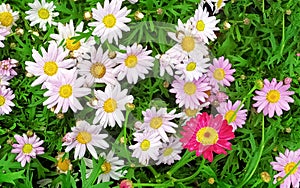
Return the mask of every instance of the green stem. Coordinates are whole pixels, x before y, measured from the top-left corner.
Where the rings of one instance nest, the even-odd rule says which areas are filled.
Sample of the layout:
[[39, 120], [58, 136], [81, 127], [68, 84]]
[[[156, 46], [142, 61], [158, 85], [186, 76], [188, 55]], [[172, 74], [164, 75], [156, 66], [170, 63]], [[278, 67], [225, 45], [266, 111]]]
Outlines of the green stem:
[[173, 173], [177, 171], [179, 168], [183, 166], [187, 163], [194, 159], [194, 156], [191, 160], [190, 157], [196, 153], [194, 152], [189, 152], [187, 149], [186, 151], [182, 158], [167, 172], [168, 176], [171, 177]]
[[174, 187], [174, 185], [161, 184], [147, 183], [133, 183], [133, 187]]
[[205, 160], [204, 158], [203, 158], [200, 166], [195, 173], [188, 177], [180, 179], [174, 180], [177, 182], [184, 182], [192, 180], [201, 172], [202, 168], [203, 164], [204, 166]]
[[262, 0], [262, 11], [263, 15], [265, 11], [265, 2], [266, 1]]
[[156, 178], [157, 178], [161, 175], [158, 173], [157, 172], [157, 171], [150, 165], [146, 167], [152, 172], [155, 177]]
[[125, 148], [127, 158], [130, 163], [131, 163], [130, 156], [128, 156], [127, 141], [127, 128], [128, 118], [131, 111], [132, 110], [128, 110], [127, 108], [125, 116], [125, 121], [123, 126], [123, 130], [124, 146], [124, 150]]
[[275, 187], [279, 186], [293, 171], [297, 169], [300, 164], [300, 159], [297, 164], [285, 175], [282, 179], [275, 184]]
[[281, 47], [281, 51], [280, 52], [281, 56], [282, 56], [285, 45], [285, 13], [283, 13], [282, 24], [282, 36]]

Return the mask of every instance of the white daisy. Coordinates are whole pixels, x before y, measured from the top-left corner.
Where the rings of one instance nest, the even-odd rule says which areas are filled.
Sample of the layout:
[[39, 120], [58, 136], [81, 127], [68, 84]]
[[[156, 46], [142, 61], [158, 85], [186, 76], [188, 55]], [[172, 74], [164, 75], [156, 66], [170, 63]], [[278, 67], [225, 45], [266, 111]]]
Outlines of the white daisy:
[[129, 146], [129, 149], [133, 150], [132, 157], [134, 157], [138, 158], [140, 163], [144, 165], [148, 165], [150, 159], [157, 160], [158, 160], [159, 152], [159, 150], [162, 146], [162, 144], [160, 140], [160, 136], [156, 133], [147, 132], [143, 133], [139, 133], [137, 132], [132, 134], [135, 136], [134, 141], [138, 142], [137, 143], [133, 145]]
[[128, 83], [132, 84], [136, 84], [138, 80], [138, 78], [145, 79], [145, 75], [146, 73], [147, 75], [154, 65], [154, 60], [156, 60], [152, 57], [148, 55], [152, 53], [152, 50], [150, 50], [146, 51], [146, 47], [144, 50], [142, 46], [142, 45], [135, 43], [131, 46], [127, 46], [127, 48], [120, 47], [125, 50], [127, 50], [125, 54], [121, 53], [117, 53], [116, 63], [119, 64], [116, 68], [116, 73], [118, 76], [118, 80], [122, 80], [126, 76]]
[[158, 161], [156, 164], [157, 165], [162, 164], [160, 163], [171, 165], [176, 160], [180, 160], [181, 158], [180, 154], [183, 148], [179, 138], [174, 138], [176, 137], [171, 136], [168, 143], [163, 143], [162, 148], [159, 152], [160, 153]]
[[120, 84], [116, 84], [115, 86], [109, 85], [106, 86], [104, 92], [100, 90], [94, 91], [95, 97], [97, 98], [98, 102], [98, 104], [93, 108], [97, 109], [95, 117], [93, 121], [94, 125], [100, 121], [100, 125], [105, 127], [103, 128], [106, 128], [108, 124], [109, 126], [114, 127], [116, 122], [120, 127], [122, 127], [122, 123], [124, 120], [124, 116], [122, 112], [126, 110], [125, 105], [127, 103], [132, 103], [133, 101], [133, 96], [131, 95], [127, 95], [128, 90], [126, 89], [125, 89], [121, 91], [121, 87]]
[[94, 146], [104, 149], [109, 148], [109, 144], [103, 139], [108, 137], [108, 135], [106, 134], [100, 134], [101, 130], [101, 126], [91, 125], [88, 122], [84, 121], [77, 121], [76, 126], [77, 127], [71, 127], [72, 131], [69, 135], [73, 138], [71, 142], [65, 142], [61, 145], [63, 146], [67, 146], [64, 152], [68, 152], [75, 147], [75, 151], [74, 158], [77, 159], [81, 159], [85, 155], [86, 149], [86, 147], [94, 158], [98, 159], [98, 156]]
[[215, 2], [215, 9], [214, 14], [218, 13], [220, 9], [224, 7], [225, 6], [225, 2], [228, 0], [213, 0], [211, 1]]
[[114, 71], [115, 63], [108, 56], [108, 51], [107, 51], [103, 53], [103, 49], [100, 45], [97, 50], [96, 50], [95, 46], [90, 48], [91, 58], [90, 60], [85, 60], [79, 63], [77, 66], [79, 70], [79, 74], [85, 77], [85, 81], [87, 85], [87, 86], [91, 87], [94, 83], [102, 83], [115, 85], [119, 82], [116, 79], [116, 74], [115, 76], [113, 69]]
[[118, 39], [123, 37], [122, 36], [122, 31], [128, 32], [131, 29], [124, 23], [127, 23], [131, 21], [131, 19], [126, 17], [129, 14], [131, 10], [127, 10], [127, 6], [121, 9], [122, 1], [120, 0], [112, 0], [110, 3], [109, 0], [105, 0], [103, 8], [99, 2], [97, 4], [97, 9], [93, 8], [92, 7], [92, 12], [93, 18], [97, 21], [89, 23], [88, 26], [96, 26], [92, 34], [100, 37], [101, 39], [101, 43], [104, 43], [105, 40], [108, 40], [109, 43], [112, 43], [113, 39], [118, 45]]
[[41, 2], [38, 1], [40, 0], [36, 0], [32, 3], [28, 3], [28, 6], [32, 8], [30, 10], [25, 12], [28, 15], [24, 18], [26, 19], [30, 21], [31, 21], [30, 26], [35, 26], [33, 25], [39, 24], [39, 28], [43, 29], [43, 31], [46, 31], [47, 27], [46, 26], [47, 22], [50, 26], [53, 25], [57, 25], [57, 23], [53, 21], [53, 18], [59, 15], [59, 13], [57, 12], [53, 12], [56, 7], [52, 1], [49, 3], [48, 4], [45, 0], [41, 0]]
[[[114, 157], [114, 153], [115, 152], [111, 151], [106, 155], [105, 153], [101, 153], [100, 156], [101, 157], [102, 157], [106, 160], [102, 163], [101, 168], [102, 173], [98, 176], [97, 183], [110, 181], [110, 177], [111, 178], [114, 180], [118, 180], [128, 172], [126, 171], [121, 171], [121, 168], [124, 167], [124, 161], [119, 159], [119, 157]], [[86, 177], [88, 178], [91, 174], [93, 170], [93, 164], [92, 160], [87, 158], [83, 158], [85, 162], [86, 166], [87, 166], [91, 169], [86, 169]]]
[[15, 95], [14, 95], [12, 90], [9, 88], [4, 87], [6, 86], [0, 86], [0, 115], [7, 114], [8, 114], [13, 110], [10, 108], [16, 105], [11, 101], [15, 98]]
[[0, 28], [4, 28], [9, 30], [10, 32], [13, 25], [17, 25], [15, 23], [19, 18], [18, 12], [16, 11], [13, 12], [9, 4], [2, 3], [0, 6]]

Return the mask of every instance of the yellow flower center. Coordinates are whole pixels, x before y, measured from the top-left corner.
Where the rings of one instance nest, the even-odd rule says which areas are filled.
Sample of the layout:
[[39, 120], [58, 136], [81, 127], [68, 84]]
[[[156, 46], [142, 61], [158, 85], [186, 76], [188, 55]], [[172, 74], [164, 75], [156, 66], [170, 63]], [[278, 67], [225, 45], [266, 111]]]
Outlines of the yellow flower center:
[[192, 71], [195, 70], [196, 66], [196, 63], [194, 62], [190, 62], [186, 67], [187, 72], [188, 71]]
[[40, 10], [39, 8], [38, 14], [39, 18], [44, 19], [48, 19], [50, 15], [49, 11], [47, 9], [43, 8], [41, 8]]
[[234, 122], [236, 119], [236, 114], [234, 114], [234, 110], [230, 110], [228, 111], [227, 111], [225, 115], [225, 119], [226, 119], [228, 123]]
[[5, 97], [0, 95], [0, 106], [3, 106], [4, 105], [6, 100]]
[[64, 172], [70, 169], [69, 168], [69, 167], [71, 163], [69, 159], [64, 159], [63, 162], [61, 157], [58, 161], [57, 166], [60, 170]]
[[71, 51], [78, 50], [79, 49], [81, 45], [80, 41], [75, 42], [75, 40], [73, 39], [67, 38], [66, 43], [66, 48]]
[[189, 36], [185, 36], [182, 40], [181, 45], [183, 50], [187, 52], [190, 52], [194, 50], [195, 46], [195, 41], [193, 37]]
[[114, 15], [113, 14], [109, 14], [105, 16], [102, 21], [106, 28], [110, 28], [114, 27], [116, 23], [116, 19]]
[[14, 18], [13, 20], [13, 15], [9, 12], [4, 12], [0, 13], [0, 19], [1, 25], [2, 25], [6, 27], [11, 26], [13, 22]]
[[296, 173], [297, 171], [297, 167], [293, 170], [292, 170], [296, 165], [296, 163], [294, 162], [290, 162], [287, 164], [286, 165], [284, 168], [285, 173], [287, 174], [291, 171], [290, 175], [292, 175]]
[[31, 152], [33, 148], [34, 147], [30, 144], [25, 144], [22, 149], [22, 150], [24, 154], [28, 154], [31, 153]]
[[210, 127], [204, 127], [200, 129], [196, 134], [196, 140], [202, 144], [203, 145], [212, 145], [217, 143], [218, 139], [218, 134], [216, 130], [214, 128]]
[[47, 61], [44, 65], [43, 69], [45, 74], [49, 75], [47, 76], [52, 76], [56, 74], [58, 70], [58, 66], [57, 66], [56, 62], [50, 61], [48, 63]]
[[168, 156], [172, 154], [173, 150], [173, 148], [168, 148], [163, 152], [163, 156]]
[[185, 82], [184, 88], [184, 92], [189, 95], [193, 95], [196, 91], [197, 89], [196, 85], [192, 82], [187, 82], [186, 84]]
[[134, 55], [129, 55], [125, 60], [125, 64], [128, 68], [132, 68], [135, 67], [138, 61], [137, 57]]
[[79, 132], [76, 138], [76, 139], [80, 144], [84, 144], [89, 143], [92, 139], [92, 137], [90, 133], [85, 131], [81, 131], [83, 132]]
[[154, 129], [157, 129], [161, 127], [163, 123], [162, 118], [160, 117], [155, 117], [151, 119], [150, 123], [150, 127]]
[[267, 93], [266, 97], [267, 101], [269, 101], [271, 103], [277, 103], [279, 101], [280, 97], [280, 92], [277, 90], [271, 90]]
[[199, 20], [196, 25], [197, 30], [200, 31], [204, 31], [205, 27], [205, 23], [201, 20]]
[[185, 110], [185, 114], [189, 117], [194, 117], [198, 111], [198, 109], [195, 109], [193, 110], [189, 108], [186, 108]]
[[142, 150], [143, 151], [147, 151], [150, 147], [150, 141], [146, 139], [142, 141], [140, 145], [140, 147]]
[[109, 173], [111, 170], [111, 164], [110, 163], [105, 161], [101, 166], [101, 169], [103, 172], [105, 174]]
[[224, 69], [220, 68], [219, 68], [215, 69], [215, 70], [213, 74], [213, 76], [216, 80], [220, 81], [224, 79], [225, 77], [225, 73]]
[[104, 104], [103, 108], [105, 112], [110, 113], [114, 112], [117, 107], [117, 103], [114, 99], [111, 98], [107, 99], [104, 103]]
[[66, 85], [62, 85], [59, 90], [59, 95], [64, 98], [69, 98], [72, 94], [72, 90], [73, 90], [71, 85], [67, 84]]
[[220, 8], [223, 2], [223, 0], [218, 0], [217, 4], [217, 8]]
[[93, 77], [97, 78], [101, 78], [105, 75], [106, 71], [106, 67], [101, 63], [95, 63], [91, 66], [90, 70], [90, 74], [91, 73]]

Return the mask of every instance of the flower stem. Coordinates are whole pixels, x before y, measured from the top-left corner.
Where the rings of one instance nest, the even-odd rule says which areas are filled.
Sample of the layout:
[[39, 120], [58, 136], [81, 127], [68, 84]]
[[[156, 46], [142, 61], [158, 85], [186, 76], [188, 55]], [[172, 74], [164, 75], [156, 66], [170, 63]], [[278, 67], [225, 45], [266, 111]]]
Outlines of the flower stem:
[[180, 179], [174, 180], [177, 182], [184, 182], [189, 181], [193, 179], [201, 172], [202, 168], [203, 164], [204, 166], [205, 160], [204, 158], [203, 158], [201, 163], [200, 166], [195, 173], [188, 177]]
[[174, 185], [162, 184], [147, 183], [133, 183], [133, 186], [136, 187], [174, 187]]
[[146, 167], [152, 172], [156, 179], [159, 178], [160, 174], [150, 165]]
[[182, 158], [167, 172], [167, 174], [170, 178], [171, 177], [173, 173], [177, 171], [179, 168], [183, 166], [187, 163], [196, 158], [197, 157], [194, 157], [190, 159], [191, 156], [195, 154], [195, 152], [189, 152], [187, 149], [186, 151]]
[[124, 149], [126, 152], [126, 157], [128, 160], [130, 164], [131, 162], [129, 154], [128, 156], [127, 141], [127, 128], [128, 118], [131, 111], [127, 109], [126, 112], [125, 117], [125, 121], [123, 127], [123, 131], [124, 145]]

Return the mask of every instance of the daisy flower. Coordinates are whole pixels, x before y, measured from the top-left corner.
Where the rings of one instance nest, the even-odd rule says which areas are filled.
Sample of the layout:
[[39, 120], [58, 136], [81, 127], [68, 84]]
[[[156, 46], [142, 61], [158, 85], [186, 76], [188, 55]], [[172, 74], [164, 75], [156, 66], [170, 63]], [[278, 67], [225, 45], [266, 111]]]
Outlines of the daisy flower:
[[117, 83], [116, 76], [113, 72], [115, 65], [115, 64], [108, 56], [108, 51], [107, 51], [103, 53], [103, 49], [100, 45], [97, 50], [94, 46], [90, 48], [91, 58], [90, 60], [85, 60], [79, 63], [77, 66], [79, 70], [79, 74], [85, 77], [85, 81], [87, 85], [87, 86], [91, 87], [94, 83], [102, 83], [115, 85]]
[[185, 81], [181, 79], [177, 76], [175, 76], [175, 79], [172, 84], [171, 84], [173, 88], [169, 90], [171, 93], [175, 93], [176, 95], [176, 103], [179, 104], [179, 107], [185, 106], [185, 108], [195, 109], [199, 107], [201, 104], [200, 102], [204, 103], [208, 97], [207, 93], [205, 93], [205, 92], [210, 90], [211, 88], [205, 80], [205, 77], [199, 78], [201, 79], [190, 81], [192, 82]]
[[131, 19], [126, 17], [131, 11], [132, 10], [127, 10], [127, 6], [121, 9], [122, 1], [118, 0], [112, 0], [110, 3], [109, 0], [105, 0], [103, 8], [99, 2], [97, 4], [97, 9], [93, 8], [92, 7], [92, 12], [93, 18], [97, 21], [89, 23], [88, 26], [96, 26], [92, 34], [97, 36], [100, 37], [102, 44], [107, 39], [109, 43], [112, 43], [113, 39], [118, 45], [118, 39], [122, 38], [122, 31], [128, 32], [131, 29], [125, 24], [131, 21]]
[[221, 8], [223, 8], [225, 6], [225, 2], [228, 0], [213, 0], [211, 1], [215, 2], [215, 7], [214, 14], [217, 14]]
[[95, 90], [94, 95], [95, 93], [95, 97], [98, 99], [98, 103], [95, 107], [93, 107], [97, 109], [94, 120], [93, 121], [94, 125], [100, 121], [100, 125], [105, 127], [103, 128], [106, 128], [108, 124], [109, 126], [114, 127], [116, 123], [121, 127], [122, 127], [122, 122], [125, 120], [122, 111], [126, 111], [125, 104], [128, 103], [132, 103], [133, 101], [133, 96], [131, 95], [127, 95], [128, 90], [126, 89], [125, 89], [121, 91], [121, 87], [120, 84], [116, 84], [115, 86], [109, 85], [106, 86], [104, 92], [100, 90]]
[[65, 45], [65, 49], [68, 53], [72, 52], [72, 57], [75, 57], [80, 63], [82, 60], [82, 58], [88, 59], [90, 58], [88, 54], [89, 51], [90, 53], [90, 49], [95, 43], [95, 41], [91, 38], [89, 38], [85, 43], [85, 38], [78, 40], [80, 41], [75, 42], [75, 39], [71, 38], [80, 35], [75, 33], [79, 32], [83, 32], [83, 27], [84, 23], [82, 21], [75, 29], [74, 26], [73, 20], [70, 20], [70, 22], [63, 25], [62, 23], [58, 23], [58, 30], [59, 34], [51, 34], [50, 37], [56, 41], [58, 45], [62, 43], [64, 47]]
[[183, 61], [183, 63], [177, 64], [175, 68], [178, 70], [174, 73], [181, 76], [180, 78], [185, 80], [188, 81], [197, 80], [204, 75], [202, 74], [207, 72], [207, 68], [211, 65], [206, 63], [211, 59], [207, 58], [202, 58], [200, 55], [200, 57], [196, 59], [190, 58], [186, 60]]
[[276, 157], [276, 161], [270, 163], [272, 166], [274, 170], [279, 171], [279, 173], [274, 176], [274, 182], [272, 183], [276, 184], [279, 178], [283, 178], [285, 176], [289, 173], [290, 173], [284, 180], [280, 185], [280, 188], [290, 188], [292, 183], [292, 187], [299, 187], [300, 177], [300, 165], [294, 169], [292, 169], [296, 166], [300, 159], [300, 154], [299, 150], [297, 151], [290, 151], [286, 149], [284, 154], [282, 153], [279, 154], [279, 157]]
[[153, 63], [155, 59], [152, 57], [148, 55], [152, 53], [152, 50], [150, 50], [146, 51], [146, 47], [144, 50], [142, 46], [142, 45], [135, 43], [131, 46], [127, 46], [126, 48], [121, 47], [121, 49], [126, 50], [126, 54], [120, 53], [118, 51], [117, 55], [116, 62], [118, 65], [116, 68], [116, 72], [118, 80], [122, 80], [126, 76], [128, 83], [132, 84], [136, 84], [138, 80], [138, 76], [139, 78], [144, 79], [146, 73], [147, 75], [154, 65]]
[[18, 74], [17, 73], [13, 68], [17, 66], [18, 61], [14, 59], [12, 59], [8, 58], [10, 59], [0, 61], [0, 75], [3, 75], [9, 78], [10, 79], [14, 77], [14, 76]]
[[28, 3], [28, 6], [32, 8], [30, 10], [25, 12], [28, 15], [24, 18], [26, 19], [30, 21], [31, 21], [30, 26], [35, 26], [33, 25], [39, 24], [39, 28], [43, 29], [43, 31], [46, 31], [47, 27], [46, 26], [47, 22], [50, 26], [53, 25], [57, 25], [57, 23], [53, 21], [53, 18], [59, 15], [59, 13], [57, 12], [53, 12], [56, 7], [52, 1], [49, 3], [48, 3], [44, 0], [42, 0], [40, 3], [39, 0], [36, 0], [32, 3]]
[[25, 62], [26, 66], [25, 69], [30, 73], [38, 77], [31, 85], [31, 86], [35, 86], [40, 84], [43, 83], [42, 89], [43, 88], [44, 90], [44, 83], [54, 78], [59, 74], [61, 73], [61, 71], [74, 66], [76, 62], [72, 59], [65, 59], [68, 54], [66, 51], [64, 51], [62, 47], [58, 47], [56, 43], [55, 42], [51, 42], [48, 48], [48, 52], [42, 47], [41, 49], [42, 53], [42, 57], [34, 48], [32, 51], [32, 56], [35, 61], [36, 62], [27, 61]]
[[74, 156], [75, 159], [81, 159], [85, 155], [86, 149], [87, 148], [88, 150], [95, 159], [99, 159], [96, 151], [94, 147], [96, 147], [95, 146], [100, 148], [105, 149], [109, 147], [109, 144], [103, 139], [108, 137], [108, 135], [106, 134], [100, 134], [102, 128], [101, 126], [91, 125], [88, 122], [84, 121], [78, 121], [75, 127], [71, 127], [72, 131], [70, 135], [73, 141], [71, 142], [65, 142], [61, 145], [63, 146], [67, 146], [64, 152], [68, 152], [75, 147], [75, 151]]
[[155, 161], [158, 160], [159, 152], [159, 150], [162, 146], [162, 144], [160, 140], [161, 137], [156, 133], [147, 132], [141, 133], [135, 132], [137, 133], [133, 133], [134, 137], [134, 141], [138, 142], [137, 143], [133, 145], [129, 146], [129, 149], [133, 150], [132, 157], [135, 157], [139, 159], [139, 163], [144, 164], [142, 165], [147, 165], [149, 164], [149, 160], [152, 159]]
[[8, 86], [9, 84], [9, 82], [7, 82], [11, 79], [9, 77], [2, 75], [0, 75], [0, 86]]
[[262, 110], [263, 112], [264, 116], [269, 115], [270, 119], [272, 116], [273, 118], [275, 111], [278, 116], [282, 115], [282, 110], [288, 111], [290, 108], [288, 104], [288, 103], [292, 103], [295, 101], [289, 96], [294, 94], [294, 91], [287, 91], [290, 87], [290, 85], [284, 85], [282, 81], [281, 80], [278, 84], [275, 78], [273, 78], [271, 82], [271, 84], [268, 79], [264, 79], [264, 84], [263, 88], [259, 91], [254, 92], [258, 95], [253, 97], [253, 100], [258, 101], [252, 106], [257, 107], [258, 107], [257, 111], [259, 114]]
[[214, 58], [213, 60], [213, 64], [209, 67], [208, 75], [210, 82], [211, 85], [214, 91], [219, 89], [219, 85], [224, 86], [230, 86], [230, 82], [232, 82], [235, 80], [233, 76], [231, 75], [236, 71], [235, 69], [231, 69], [231, 64], [230, 64], [228, 59], [225, 59], [224, 61], [224, 56], [223, 56], [218, 59]]
[[167, 109], [168, 108], [162, 108], [157, 111], [155, 107], [152, 107], [152, 108], [142, 112], [142, 113], [144, 117], [144, 121], [142, 129], [143, 129], [148, 132], [154, 132], [159, 134], [163, 141], [169, 141], [168, 137], [166, 133], [176, 133], [176, 131], [177, 130], [173, 129], [178, 127], [178, 125], [170, 121], [172, 120], [176, 118], [177, 118], [176, 109], [174, 109], [170, 112], [168, 114]]
[[85, 88], [81, 86], [84, 84], [84, 78], [75, 79], [77, 78], [77, 72], [75, 68], [71, 70], [66, 70], [61, 74], [45, 83], [45, 87], [49, 90], [44, 93], [45, 98], [46, 97], [50, 97], [45, 101], [44, 100], [43, 105], [47, 107], [49, 109], [55, 107], [54, 113], [58, 113], [61, 109], [63, 113], [67, 112], [70, 107], [75, 113], [78, 110], [82, 110], [83, 108], [78, 99], [76, 99], [87, 95], [90, 94], [91, 90], [90, 88]]
[[183, 143], [183, 148], [187, 148], [190, 151], [196, 151], [197, 156], [203, 155], [203, 157], [211, 162], [213, 161], [213, 152], [219, 154], [224, 153], [222, 154], [227, 154], [224, 149], [231, 150], [231, 143], [227, 141], [235, 137], [232, 131], [232, 127], [228, 125], [227, 121], [223, 119], [222, 115], [218, 114], [215, 118], [211, 115], [209, 115], [205, 112], [200, 114], [195, 118], [191, 118], [183, 128], [184, 130], [180, 133], [183, 137], [179, 140]]
[[234, 131], [239, 127], [241, 128], [245, 123], [245, 121], [247, 117], [247, 110], [241, 110], [244, 105], [242, 104], [240, 108], [237, 112], [238, 113], [234, 114], [235, 110], [238, 109], [238, 108], [241, 103], [241, 101], [237, 100], [233, 105], [230, 100], [226, 103], [221, 103], [219, 107], [217, 107], [217, 111], [222, 115], [223, 115], [224, 119], [227, 120], [228, 124], [232, 126]]
[[199, 5], [198, 8], [199, 9], [196, 9], [194, 17], [190, 18], [189, 21], [194, 28], [196, 32], [195, 35], [196, 36], [200, 38], [206, 43], [208, 44], [210, 39], [212, 41], [213, 41], [217, 38], [214, 32], [219, 30], [219, 28], [215, 26], [219, 23], [220, 20], [217, 20], [215, 16], [209, 16], [209, 12], [205, 9], [203, 11], [203, 7]]
[[2, 41], [6, 40], [5, 39], [5, 35], [6, 36], [10, 34], [10, 31], [4, 28], [0, 28], [0, 47], [3, 48], [5, 46]]
[[0, 86], [0, 115], [7, 114], [8, 114], [13, 110], [10, 108], [16, 105], [12, 102], [13, 101], [11, 100], [15, 98], [15, 95], [14, 95], [12, 90], [9, 88], [4, 87], [6, 86]]
[[180, 154], [183, 148], [182, 149], [182, 145], [178, 138], [171, 136], [168, 143], [163, 143], [162, 148], [159, 153], [160, 153], [158, 161], [156, 164], [157, 165], [161, 164], [161, 163], [170, 165], [176, 161], [174, 160], [180, 160], [181, 158]]
[[36, 155], [39, 155], [44, 154], [44, 147], [40, 146], [42, 145], [44, 141], [42, 140], [34, 134], [32, 137], [27, 137], [26, 133], [25, 135], [24, 133], [23, 136], [17, 135], [14, 136], [16, 140], [19, 143], [15, 144], [12, 144], [13, 148], [11, 152], [14, 153], [19, 154], [16, 156], [16, 160], [19, 162], [21, 162], [21, 166], [24, 167], [26, 163], [29, 163], [31, 159], [32, 158], [36, 158]]
[[55, 157], [57, 161], [56, 166], [57, 171], [60, 175], [62, 173], [66, 174], [73, 169], [73, 166], [70, 160], [66, 157], [63, 156], [65, 156], [65, 152], [58, 152], [58, 155]]
[[[110, 181], [110, 179], [117, 180], [118, 180], [128, 172], [126, 171], [121, 171], [121, 168], [124, 167], [124, 161], [119, 159], [119, 157], [115, 157], [113, 151], [111, 151], [106, 155], [105, 153], [101, 153], [99, 157], [103, 157], [105, 161], [102, 164], [100, 168], [101, 168], [102, 173], [98, 176], [97, 183]], [[91, 174], [93, 170], [93, 164], [92, 160], [87, 158], [83, 158], [85, 163], [90, 169], [87, 169], [86, 172], [86, 177], [88, 178]]]
[[12, 26], [17, 24], [14, 23], [18, 20], [19, 16], [17, 11], [13, 12], [9, 4], [2, 3], [0, 6], [0, 28], [4, 28], [9, 30], [10, 31]]

